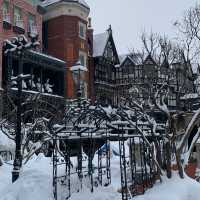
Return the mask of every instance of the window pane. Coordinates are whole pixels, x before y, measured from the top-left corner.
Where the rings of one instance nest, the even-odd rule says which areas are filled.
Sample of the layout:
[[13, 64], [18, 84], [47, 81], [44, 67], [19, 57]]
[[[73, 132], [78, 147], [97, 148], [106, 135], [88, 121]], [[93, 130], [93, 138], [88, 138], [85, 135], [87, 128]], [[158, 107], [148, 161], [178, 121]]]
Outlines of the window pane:
[[81, 65], [85, 66], [85, 60], [83, 55], [80, 55], [79, 58]]
[[8, 1], [4, 1], [3, 4], [3, 20], [9, 22], [10, 22], [10, 18], [9, 9], [9, 2]]
[[86, 37], [86, 25], [80, 22], [79, 23], [79, 36], [83, 39], [87, 38]]
[[37, 33], [36, 20], [34, 15], [30, 14], [29, 15], [28, 27], [29, 25], [28, 29], [29, 27], [29, 32], [33, 33]]
[[23, 24], [22, 13], [21, 9], [17, 7], [15, 7], [14, 10], [14, 24], [19, 27], [22, 27], [23, 29]]

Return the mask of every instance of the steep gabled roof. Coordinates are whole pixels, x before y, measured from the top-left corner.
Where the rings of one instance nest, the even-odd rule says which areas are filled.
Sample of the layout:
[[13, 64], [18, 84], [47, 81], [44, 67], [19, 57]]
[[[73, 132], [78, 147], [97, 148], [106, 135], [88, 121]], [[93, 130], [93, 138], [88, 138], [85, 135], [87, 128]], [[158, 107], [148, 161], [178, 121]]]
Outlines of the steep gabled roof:
[[122, 67], [127, 61], [128, 60], [132, 63], [133, 63], [134, 66], [135, 64], [129, 55], [125, 55], [127, 56], [122, 57], [124, 58], [120, 57], [122, 58], [120, 63], [120, 67]]
[[56, 3], [62, 2], [77, 3], [87, 8], [88, 9], [90, 9], [89, 5], [84, 1], [86, 0], [45, 0], [40, 4], [45, 7], [48, 6], [49, 6]]
[[156, 63], [150, 54], [149, 54], [146, 58], [144, 62], [144, 64], [154, 65], [158, 65]]
[[119, 54], [119, 60], [121, 64], [124, 60], [124, 58], [125, 60], [128, 54], [121, 54], [120, 56]]
[[138, 53], [133, 53], [135, 54], [131, 54], [130, 57], [136, 66], [137, 65], [142, 65], [143, 63], [143, 61], [142, 56], [143, 58], [142, 54]]
[[93, 57], [98, 57], [103, 55], [106, 45], [109, 39], [109, 34], [106, 30], [106, 32], [99, 34], [94, 35], [93, 44]]
[[98, 57], [103, 56], [107, 46], [108, 42], [110, 41], [112, 45], [114, 55], [116, 59], [116, 64], [119, 64], [120, 63], [118, 55], [115, 44], [112, 33], [111, 25], [108, 30], [106, 32], [99, 34], [94, 35], [93, 42], [93, 57]]
[[161, 66], [162, 67], [169, 68], [169, 63], [167, 59], [165, 58], [162, 63]]
[[133, 54], [121, 55], [119, 56], [120, 60], [120, 66], [121, 66], [128, 60], [129, 60], [135, 65], [139, 65], [143, 64], [142, 58], [140, 54], [139, 53], [135, 53]]

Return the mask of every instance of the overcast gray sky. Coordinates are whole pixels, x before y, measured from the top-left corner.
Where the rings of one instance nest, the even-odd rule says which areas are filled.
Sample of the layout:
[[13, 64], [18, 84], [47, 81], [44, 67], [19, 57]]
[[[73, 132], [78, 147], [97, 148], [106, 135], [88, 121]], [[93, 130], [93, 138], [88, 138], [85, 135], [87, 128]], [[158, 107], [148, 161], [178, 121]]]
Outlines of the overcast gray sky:
[[175, 31], [173, 26], [173, 22], [180, 18], [186, 9], [194, 5], [197, 0], [85, 0], [90, 5], [91, 11], [90, 15], [92, 18], [92, 24], [96, 34], [105, 31], [111, 23], [113, 29], [115, 42], [117, 46], [119, 53], [126, 53], [131, 47], [138, 48], [141, 46], [140, 40], [140, 36], [144, 29], [148, 32], [152, 31], [155, 32], [162, 33], [171, 37], [175, 37]]

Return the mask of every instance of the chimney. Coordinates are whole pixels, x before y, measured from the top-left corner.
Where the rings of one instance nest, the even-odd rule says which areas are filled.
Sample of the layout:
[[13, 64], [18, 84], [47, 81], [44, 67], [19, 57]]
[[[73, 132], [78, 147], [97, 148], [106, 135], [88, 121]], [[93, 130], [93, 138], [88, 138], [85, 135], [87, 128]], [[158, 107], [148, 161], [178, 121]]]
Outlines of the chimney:
[[88, 20], [88, 28], [91, 29], [92, 28], [91, 21], [91, 17], [89, 17]]
[[93, 54], [93, 33], [94, 31], [91, 25], [91, 19], [89, 16], [88, 21], [88, 27], [87, 31], [88, 45], [89, 53], [88, 51], [89, 56], [92, 56]]

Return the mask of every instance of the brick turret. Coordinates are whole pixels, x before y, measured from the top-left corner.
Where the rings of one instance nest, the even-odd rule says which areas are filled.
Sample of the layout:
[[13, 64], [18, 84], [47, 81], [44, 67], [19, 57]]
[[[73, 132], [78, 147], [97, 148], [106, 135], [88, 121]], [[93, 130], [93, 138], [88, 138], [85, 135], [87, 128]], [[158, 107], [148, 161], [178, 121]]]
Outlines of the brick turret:
[[[74, 65], [79, 59], [82, 64], [88, 67], [88, 54], [89, 50], [88, 37], [87, 25], [88, 21], [87, 22], [90, 9], [88, 5], [83, 0], [79, 1], [55, 0], [54, 2], [46, 0], [43, 4], [46, 8], [46, 13], [43, 20], [44, 30], [43, 34], [44, 38], [44, 47], [47, 52], [52, 55], [61, 59], [65, 60], [67, 64], [67, 98], [74, 98], [76, 95], [75, 90], [75, 86], [70, 69], [70, 67]], [[87, 81], [86, 80], [85, 88], [87, 88]]]

